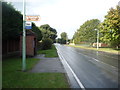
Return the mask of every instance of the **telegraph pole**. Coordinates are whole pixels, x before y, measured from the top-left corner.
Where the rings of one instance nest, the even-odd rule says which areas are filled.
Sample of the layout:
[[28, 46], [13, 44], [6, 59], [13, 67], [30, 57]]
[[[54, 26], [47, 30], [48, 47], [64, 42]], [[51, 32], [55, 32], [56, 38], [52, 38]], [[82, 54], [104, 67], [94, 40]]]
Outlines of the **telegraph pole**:
[[24, 0], [23, 1], [23, 36], [22, 40], [23, 38], [22, 47], [22, 71], [26, 71], [26, 37], [25, 24], [26, 20], [25, 9], [26, 9], [25, 6], [26, 1]]

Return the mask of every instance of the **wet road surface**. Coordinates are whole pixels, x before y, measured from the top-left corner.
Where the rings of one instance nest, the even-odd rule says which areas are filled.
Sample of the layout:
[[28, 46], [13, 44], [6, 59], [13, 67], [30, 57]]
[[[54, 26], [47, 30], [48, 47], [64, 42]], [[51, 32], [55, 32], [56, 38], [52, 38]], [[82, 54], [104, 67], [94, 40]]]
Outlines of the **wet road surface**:
[[85, 88], [118, 88], [118, 55], [105, 53], [101, 52], [99, 52], [91, 50], [87, 50], [78, 48], [70, 47], [58, 44], [55, 44], [56, 47], [58, 51], [61, 55], [67, 62], [75, 73], [78, 78], [81, 82]]

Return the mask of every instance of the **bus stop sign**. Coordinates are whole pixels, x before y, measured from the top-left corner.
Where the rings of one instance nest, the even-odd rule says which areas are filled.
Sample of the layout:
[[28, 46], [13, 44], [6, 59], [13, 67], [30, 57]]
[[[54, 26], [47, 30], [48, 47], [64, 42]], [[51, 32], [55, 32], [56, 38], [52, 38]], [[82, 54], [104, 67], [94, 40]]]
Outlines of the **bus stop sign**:
[[32, 22], [26, 22], [25, 27], [25, 29], [32, 29]]

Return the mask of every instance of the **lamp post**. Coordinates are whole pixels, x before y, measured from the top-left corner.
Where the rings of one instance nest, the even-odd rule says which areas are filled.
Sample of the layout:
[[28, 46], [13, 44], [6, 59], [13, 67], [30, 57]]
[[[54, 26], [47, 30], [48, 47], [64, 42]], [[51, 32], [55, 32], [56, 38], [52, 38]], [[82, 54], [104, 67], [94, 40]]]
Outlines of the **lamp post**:
[[97, 31], [97, 51], [99, 48], [99, 30], [98, 29], [94, 29]]
[[67, 37], [66, 35], [66, 37], [66, 45], [68, 40]]
[[27, 1], [23, 0], [23, 36], [22, 40], [23, 38], [22, 45], [22, 71], [26, 71], [26, 37], [25, 24], [26, 20], [25, 22], [26, 18], [25, 11], [25, 2]]

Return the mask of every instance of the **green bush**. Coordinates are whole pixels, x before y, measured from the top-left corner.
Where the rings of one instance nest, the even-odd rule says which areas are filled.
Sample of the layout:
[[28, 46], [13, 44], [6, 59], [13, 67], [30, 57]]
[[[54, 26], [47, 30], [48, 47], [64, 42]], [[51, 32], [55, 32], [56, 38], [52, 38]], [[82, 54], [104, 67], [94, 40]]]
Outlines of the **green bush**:
[[52, 46], [52, 42], [53, 44], [52, 40], [48, 38], [49, 39], [44, 39], [42, 42], [42, 49], [45, 50], [50, 49]]

